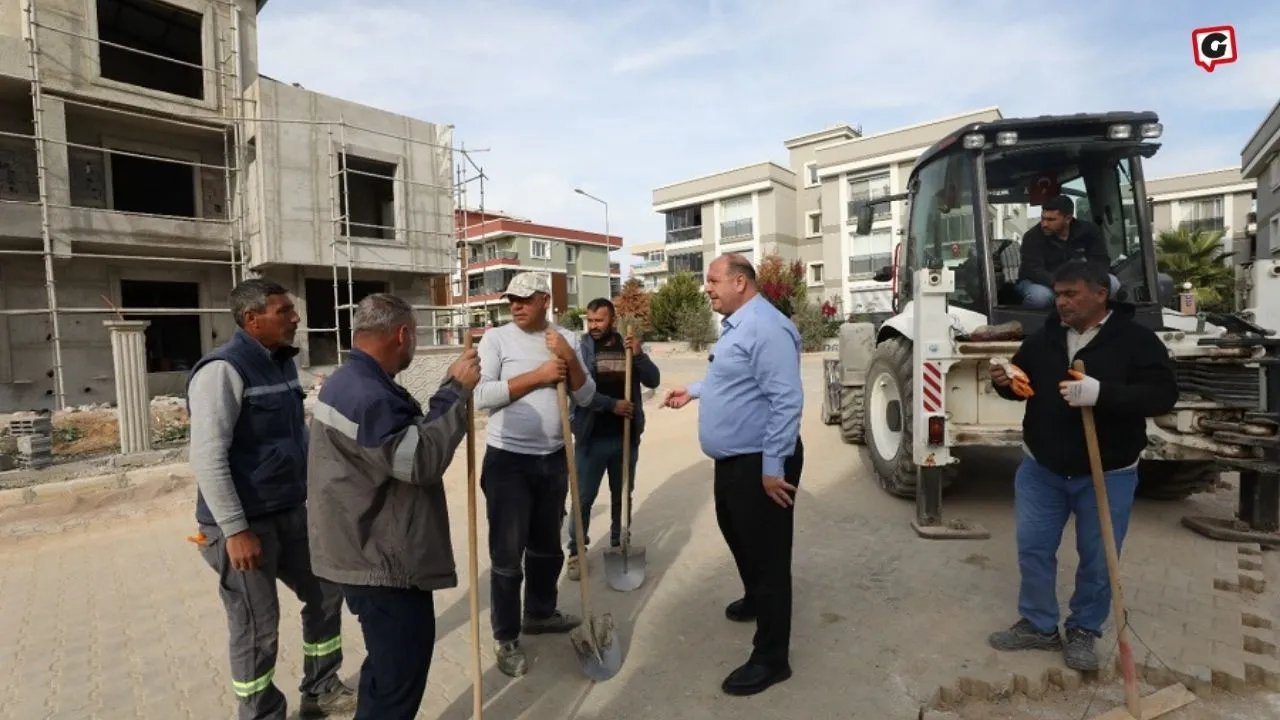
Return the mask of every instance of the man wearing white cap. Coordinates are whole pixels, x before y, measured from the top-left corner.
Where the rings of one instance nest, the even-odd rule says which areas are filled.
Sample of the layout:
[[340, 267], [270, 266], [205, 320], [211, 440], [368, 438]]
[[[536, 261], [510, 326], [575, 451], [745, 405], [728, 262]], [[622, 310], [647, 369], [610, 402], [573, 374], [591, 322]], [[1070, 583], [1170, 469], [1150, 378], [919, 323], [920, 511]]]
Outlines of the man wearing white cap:
[[[527, 673], [527, 659], [519, 641], [520, 634], [567, 633], [582, 623], [580, 618], [559, 612], [557, 583], [565, 558], [559, 543], [568, 489], [568, 474], [556, 384], [564, 380], [576, 406], [586, 407], [595, 393], [595, 384], [579, 359], [574, 334], [547, 321], [551, 291], [547, 274], [527, 271], [514, 276], [503, 296], [510, 302], [512, 323], [486, 330], [478, 346], [482, 377], [473, 395], [477, 409], [490, 411], [480, 483], [486, 502], [491, 563], [491, 621], [499, 670], [515, 678]], [[522, 583], [525, 605], [521, 614]]]

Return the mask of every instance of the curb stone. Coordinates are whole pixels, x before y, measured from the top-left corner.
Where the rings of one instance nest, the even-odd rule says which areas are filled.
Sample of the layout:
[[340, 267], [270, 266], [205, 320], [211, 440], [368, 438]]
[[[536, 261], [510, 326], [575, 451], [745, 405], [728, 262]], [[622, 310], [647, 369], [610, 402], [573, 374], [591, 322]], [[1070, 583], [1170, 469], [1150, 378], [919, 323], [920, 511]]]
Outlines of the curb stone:
[[187, 462], [180, 462], [134, 469], [124, 469], [101, 475], [0, 491], [0, 526], [15, 521], [52, 518], [116, 505], [127, 502], [145, 501], [186, 489], [194, 485], [194, 477]]

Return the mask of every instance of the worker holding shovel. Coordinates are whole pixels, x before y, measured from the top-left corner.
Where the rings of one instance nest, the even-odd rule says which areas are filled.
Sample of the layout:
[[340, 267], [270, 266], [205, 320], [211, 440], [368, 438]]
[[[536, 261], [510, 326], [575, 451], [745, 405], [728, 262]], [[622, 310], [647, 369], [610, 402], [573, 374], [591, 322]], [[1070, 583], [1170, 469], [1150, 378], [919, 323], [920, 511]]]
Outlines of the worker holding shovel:
[[[596, 391], [585, 411], [575, 412], [572, 421], [582, 497], [583, 533], [588, 542], [591, 509], [606, 472], [609, 480], [611, 515], [610, 546], [619, 547], [622, 541], [622, 489], [624, 470], [624, 426], [629, 418], [631, 432], [628, 477], [634, 483], [640, 436], [644, 428], [644, 413], [639, 399], [642, 385], [652, 389], [659, 385], [661, 378], [659, 368], [642, 350], [641, 344], [633, 332], [621, 333], [616, 329], [617, 318], [614, 304], [606, 298], [598, 298], [588, 303], [586, 316], [587, 336], [579, 344], [579, 356], [595, 381]], [[568, 530], [568, 577], [576, 582], [580, 575], [575, 537], [575, 518], [570, 514]], [[631, 393], [625, 391], [628, 349], [632, 360]], [[624, 522], [629, 527], [630, 516]]]
[[577, 406], [585, 407], [595, 392], [594, 382], [577, 355], [573, 333], [548, 321], [551, 289], [547, 274], [529, 271], [516, 274], [503, 294], [511, 306], [512, 323], [486, 330], [478, 346], [482, 378], [474, 393], [475, 408], [490, 412], [480, 479], [487, 512], [491, 566], [491, 618], [498, 669], [512, 678], [524, 675], [529, 667], [520, 640], [521, 634], [568, 633], [582, 624], [582, 618], [559, 611], [557, 584], [565, 557], [560, 545], [570, 474], [562, 416], [561, 385]]
[[[1146, 445], [1146, 418], [1170, 412], [1179, 397], [1176, 379], [1168, 353], [1153, 331], [1134, 322], [1134, 306], [1110, 300], [1106, 269], [1095, 263], [1074, 262], [1061, 266], [1053, 276], [1057, 311], [1024, 340], [1011, 362], [1026, 375], [1027, 383], [1001, 364], [991, 367], [992, 385], [1004, 399], [1027, 402], [1023, 423], [1024, 457], [1015, 477], [1016, 537], [1021, 578], [1018, 605], [1020, 619], [1008, 629], [993, 633], [987, 642], [1001, 651], [1037, 649], [1063, 652], [1066, 666], [1079, 671], [1097, 671], [1100, 665], [1094, 645], [1109, 614], [1113, 593], [1108, 566], [1108, 524], [1113, 528], [1116, 557], [1123, 543], [1138, 480], [1137, 462]], [[1056, 556], [1066, 522], [1074, 512], [1079, 562], [1064, 640], [1059, 631], [1059, 608], [1056, 593]], [[1082, 411], [1094, 412], [1104, 498], [1095, 489]], [[1070, 369], [1075, 361], [1083, 361], [1085, 373]], [[1109, 505], [1109, 524], [1098, 510]]]

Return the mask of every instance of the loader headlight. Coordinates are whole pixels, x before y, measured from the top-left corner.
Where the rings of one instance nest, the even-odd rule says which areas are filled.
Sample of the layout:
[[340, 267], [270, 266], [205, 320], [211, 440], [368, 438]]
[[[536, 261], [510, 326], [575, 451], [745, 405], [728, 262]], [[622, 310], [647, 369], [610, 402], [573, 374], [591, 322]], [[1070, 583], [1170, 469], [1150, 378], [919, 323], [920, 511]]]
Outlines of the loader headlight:
[[1147, 139], [1153, 139], [1161, 137], [1163, 129], [1162, 123], [1145, 123], [1141, 126], [1140, 133], [1142, 138]]
[[1013, 131], [1002, 131], [997, 133], [996, 138], [996, 144], [999, 146], [1011, 146], [1017, 143], [1018, 137], [1017, 132]]
[[1132, 126], [1127, 124], [1115, 124], [1108, 127], [1108, 138], [1115, 140], [1126, 140], [1131, 138], [1133, 130]]
[[962, 142], [964, 149], [975, 150], [980, 149], [984, 147], [986, 143], [986, 137], [981, 133], [969, 133], [964, 136]]

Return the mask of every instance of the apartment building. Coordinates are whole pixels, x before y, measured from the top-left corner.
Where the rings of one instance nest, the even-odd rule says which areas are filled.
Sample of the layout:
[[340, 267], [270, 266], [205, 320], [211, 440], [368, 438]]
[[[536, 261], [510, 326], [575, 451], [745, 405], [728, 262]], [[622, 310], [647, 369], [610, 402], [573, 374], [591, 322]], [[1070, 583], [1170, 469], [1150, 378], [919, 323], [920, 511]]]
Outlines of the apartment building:
[[1147, 191], [1152, 207], [1152, 229], [1157, 233], [1170, 230], [1207, 231], [1223, 231], [1223, 246], [1226, 251], [1244, 249], [1241, 244], [1247, 242], [1249, 215], [1256, 209], [1257, 181], [1244, 176], [1239, 168], [1227, 168], [1151, 179], [1147, 183]]
[[632, 276], [638, 280], [646, 290], [653, 291], [663, 286], [670, 274], [666, 257], [666, 242], [660, 241], [656, 242], [633, 245], [630, 250], [630, 254], [640, 259], [639, 263], [632, 266], [631, 271]]
[[303, 325], [298, 340], [302, 367], [332, 366], [349, 346], [351, 304], [370, 292], [393, 291], [422, 306], [441, 304], [456, 257], [452, 128], [392, 114], [263, 77], [257, 72], [257, 16], [266, 0], [0, 0], [0, 411], [111, 402], [115, 393], [111, 341], [103, 322], [117, 318], [146, 320], [146, 362], [152, 394], [182, 393], [187, 370], [202, 354], [230, 338], [235, 328], [226, 306], [227, 292], [241, 278], [262, 276], [282, 282], [296, 294]]
[[600, 297], [613, 298], [621, 289], [621, 264], [610, 261], [610, 252], [622, 247], [623, 237], [534, 223], [528, 219], [500, 213], [466, 210], [458, 212], [457, 222], [468, 242], [468, 264], [465, 271], [467, 292], [462, 294], [460, 259], [455, 265], [452, 305], [470, 307], [471, 327], [482, 328], [510, 321], [509, 307], [500, 295], [518, 272], [533, 271], [549, 273], [552, 292], [552, 312], [557, 315], [572, 307], [584, 307], [593, 299]]
[[1251, 257], [1262, 258], [1280, 254], [1280, 101], [1278, 101], [1253, 134], [1241, 153], [1241, 173], [1243, 177], [1256, 183], [1256, 246], [1252, 247]]
[[788, 168], [769, 161], [668, 185], [653, 190], [653, 209], [665, 216], [666, 232], [664, 247], [667, 272], [690, 270], [698, 273], [719, 253], [742, 252], [755, 259], [771, 253], [806, 264], [810, 298], [836, 303], [844, 313], [887, 312], [891, 307], [889, 284], [873, 280], [877, 270], [891, 263], [893, 246], [906, 227], [905, 202], [895, 202], [878, 210], [870, 237], [855, 237], [849, 224], [849, 202], [903, 191], [914, 160], [937, 140], [964, 124], [1000, 119], [999, 109], [991, 107], [865, 136], [860, 127], [841, 124], [786, 140]]

